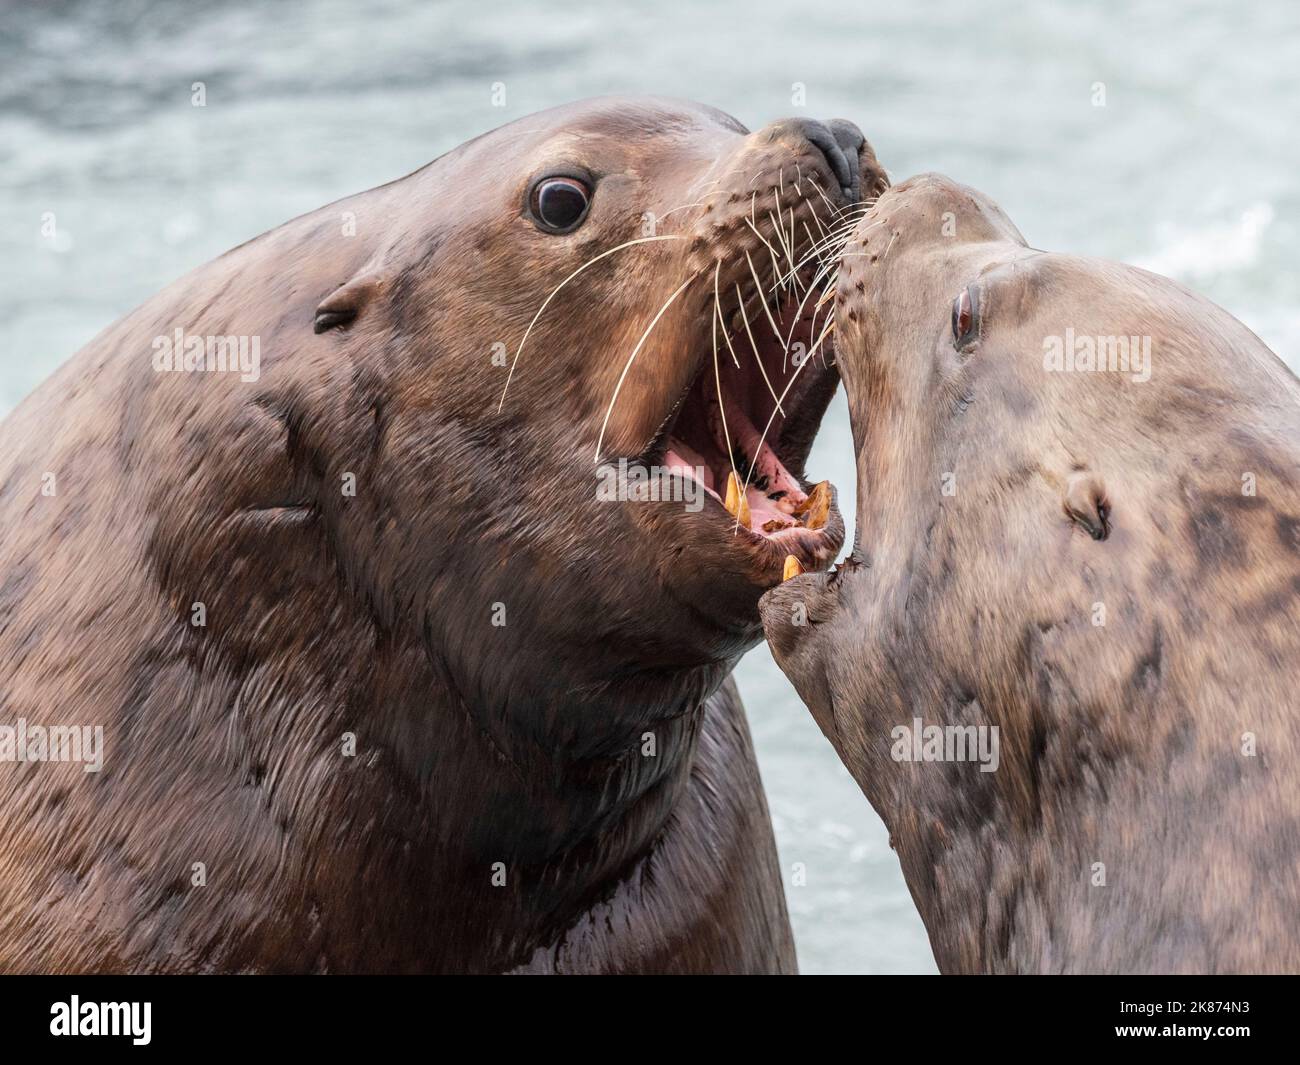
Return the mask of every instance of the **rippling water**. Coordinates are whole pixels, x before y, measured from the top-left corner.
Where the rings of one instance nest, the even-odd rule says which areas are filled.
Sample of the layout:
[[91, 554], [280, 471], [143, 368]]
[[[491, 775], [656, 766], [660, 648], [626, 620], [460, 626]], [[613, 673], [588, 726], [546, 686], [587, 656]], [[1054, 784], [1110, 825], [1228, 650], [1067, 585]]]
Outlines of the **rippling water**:
[[[294, 215], [408, 172], [473, 135], [532, 111], [583, 96], [625, 91], [689, 96], [722, 107], [752, 127], [793, 112], [856, 119], [895, 178], [940, 169], [994, 196], [1033, 245], [1128, 260], [1185, 280], [1234, 312], [1295, 368], [1300, 357], [1300, 181], [1300, 5], [1208, 2], [995, 5], [939, 0], [922, 5], [840, 5], [794, 14], [790, 2], [643, 4], [428, 3], [150, 4], [119, 1], [101, 5], [0, 3], [0, 410], [7, 410], [96, 332], [183, 272]], [[784, 865], [805, 864], [807, 884], [787, 888], [804, 972], [925, 972], [935, 966], [881, 825], [763, 648], [746, 658], [739, 675], [752, 720]], [[809, 465], [850, 493], [854, 474], [842, 401], [834, 410]], [[206, 84], [207, 107], [190, 106], [194, 81]], [[506, 107], [491, 106], [492, 83], [506, 84]], [[806, 85], [807, 108], [790, 104], [795, 82]], [[56, 216], [56, 240], [40, 233], [47, 212]], [[1094, 106], [1097, 82], [1104, 84], [1105, 106]]]

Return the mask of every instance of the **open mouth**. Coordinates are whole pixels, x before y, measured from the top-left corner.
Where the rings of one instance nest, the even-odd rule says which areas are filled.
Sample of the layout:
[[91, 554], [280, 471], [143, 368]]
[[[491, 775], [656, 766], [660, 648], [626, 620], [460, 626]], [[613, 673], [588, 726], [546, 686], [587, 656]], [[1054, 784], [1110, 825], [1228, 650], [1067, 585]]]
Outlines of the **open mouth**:
[[718, 510], [721, 529], [753, 553], [766, 580], [827, 566], [843, 543], [844, 528], [829, 481], [811, 485], [804, 477], [803, 465], [823, 415], [838, 383], [831, 347], [831, 309], [824, 297], [826, 288], [814, 284], [823, 274], [810, 266], [799, 277], [768, 285], [734, 289], [733, 300], [711, 302], [709, 326], [698, 372], [661, 428], [652, 449], [675, 474], [697, 482]]

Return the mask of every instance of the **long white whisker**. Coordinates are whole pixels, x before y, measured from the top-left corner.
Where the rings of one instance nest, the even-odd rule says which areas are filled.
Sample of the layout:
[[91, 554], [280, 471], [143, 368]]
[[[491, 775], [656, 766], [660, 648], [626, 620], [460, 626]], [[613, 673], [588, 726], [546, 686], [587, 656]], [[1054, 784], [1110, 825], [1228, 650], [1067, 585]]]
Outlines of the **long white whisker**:
[[694, 279], [695, 275], [691, 275], [678, 287], [656, 314], [636, 344], [617, 382], [603, 421], [596, 446], [595, 463], [599, 464], [603, 438], [619, 394], [636, 357], [653, 330], [669, 307]]
[[774, 218], [771, 211], [768, 212], [768, 218], [772, 222], [781, 247], [789, 261], [793, 261], [790, 249], [786, 243], [784, 225], [784, 217], [781, 213], [780, 203], [778, 199], [776, 206], [778, 217]]
[[779, 259], [774, 250], [769, 246], [769, 250], [771, 257], [773, 268], [773, 277], [778, 278], [781, 276], [782, 272]]
[[780, 332], [768, 306], [763, 287], [753, 263], [748, 250], [746, 250], [745, 255], [760, 298], [760, 302], [771, 327], [775, 338], [780, 341]]
[[[745, 482], [741, 492], [742, 499], [748, 488], [753, 471], [757, 466], [759, 457], [767, 435], [780, 408], [780, 401], [769, 417], [749, 465]], [[810, 350], [807, 357], [795, 370], [782, 392], [780, 399], [783, 400], [787, 395], [805, 366], [811, 361], [813, 355], [827, 334], [835, 326], [832, 320]]]
[[714, 289], [715, 299], [714, 307], [716, 320], [724, 326], [723, 336], [737, 369], [741, 368], [739, 360], [730, 341], [725, 322], [721, 322], [721, 303], [718, 282], [721, 260], [717, 260], [715, 266]]
[[721, 264], [719, 260], [715, 265], [714, 289], [715, 293], [715, 312], [712, 323], [713, 364], [715, 377], [715, 384], [719, 413], [722, 423], [730, 467], [735, 480], [739, 481], [735, 468], [734, 455], [734, 450], [731, 444], [725, 413], [725, 405], [722, 399], [721, 391], [717, 336], [720, 313], [716, 301], [716, 295], [718, 291], [718, 276]]
[[[858, 220], [854, 219], [844, 224], [815, 244], [787, 273], [796, 272], [811, 261], [824, 258], [829, 254], [833, 258], [838, 258], [839, 252], [850, 240], [856, 228]], [[870, 226], [862, 232], [867, 232], [885, 223], [881, 221]]]
[[774, 257], [776, 256], [776, 251], [753, 224], [749, 219], [744, 219], [745, 222], [751, 229], [761, 242], [765, 244]]
[[706, 201], [698, 201], [696, 202], [683, 204], [673, 208], [658, 217], [658, 221], [662, 221], [671, 215], [679, 211], [692, 208], [704, 206]]
[[797, 249], [797, 244], [795, 228], [795, 211], [792, 206], [790, 209], [790, 238], [791, 258], [792, 264], [796, 259], [794, 254]]
[[[819, 242], [812, 232], [805, 219], [802, 223], [804, 230], [809, 239], [810, 246], [810, 250], [816, 247]], [[815, 212], [812, 217], [816, 217]], [[806, 260], [807, 256], [805, 255], [804, 259]]]
[[819, 233], [824, 237], [827, 232], [826, 228], [816, 210], [810, 207], [810, 214], [817, 227]]
[[[824, 254], [834, 246], [843, 247], [851, 237], [854, 225], [848, 224], [841, 227], [842, 233], [838, 230], [828, 236], [822, 242], [814, 241], [813, 246], [805, 256], [791, 269], [791, 273], [797, 275], [797, 271], [810, 261], [818, 261], [818, 267], [806, 290], [802, 295], [791, 321], [791, 325], [783, 341], [784, 352], [783, 356], [782, 373], [786, 371], [788, 350], [793, 338], [793, 333], [797, 329], [809, 297], [816, 291], [823, 278], [834, 269], [838, 258], [838, 254], [823, 258]], [[826, 301], [824, 296], [813, 307], [817, 307]]]
[[[779, 408], [780, 401], [769, 379], [751, 329], [747, 314], [745, 310], [742, 294], [738, 282], [735, 287], [742, 317], [747, 335], [750, 342], [754, 357], [770, 393]], [[759, 295], [762, 299], [761, 289]]]
[[497, 413], [501, 413], [508, 389], [524, 346], [533, 328], [551, 301], [562, 288], [590, 266], [622, 249], [635, 245], [658, 241], [685, 239], [681, 234], [671, 234], [639, 238], [623, 243], [596, 256], [575, 270], [558, 285], [543, 302], [528, 326], [512, 361], [498, 407]]
[[[820, 264], [819, 268], [810, 282], [808, 289], [798, 305], [789, 331], [785, 339], [785, 345], [787, 352], [794, 332], [798, 325], [809, 296], [818, 289], [819, 285], [823, 279], [836, 269], [837, 256], [827, 259]], [[825, 301], [827, 297], [824, 293], [814, 305], [816, 307], [821, 306]], [[834, 288], [830, 285], [828, 292], [833, 294]]]
[[840, 210], [830, 200], [826, 195], [819, 182], [814, 179], [810, 181], [834, 216], [838, 216]]
[[793, 257], [791, 252], [785, 241], [785, 235], [783, 225], [778, 222], [769, 210], [768, 215], [769, 220], [772, 221], [781, 246], [785, 254], [788, 261], [793, 262]]

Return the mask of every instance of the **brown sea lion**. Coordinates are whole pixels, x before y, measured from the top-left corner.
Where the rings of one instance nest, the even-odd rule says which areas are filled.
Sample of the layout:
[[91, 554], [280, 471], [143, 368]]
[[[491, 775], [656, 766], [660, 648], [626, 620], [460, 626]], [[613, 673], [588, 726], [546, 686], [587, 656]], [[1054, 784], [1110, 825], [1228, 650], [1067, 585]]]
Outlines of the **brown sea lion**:
[[1300, 409], [1300, 382], [1257, 337], [1223, 310], [1171, 281], [1126, 265], [1032, 250], [995, 203], [940, 176], [922, 176], [892, 188], [861, 221], [844, 254], [837, 285], [834, 340], [853, 419], [859, 486], [856, 545], [834, 573], [797, 575], [763, 598], [764, 625], [776, 658], [886, 824], [943, 972], [1204, 972], [1300, 970]]
[[[289, 222], [189, 274], [103, 332], [14, 411], [0, 428], [0, 656], [5, 727], [102, 728], [101, 769], [42, 760], [29, 731], [17, 739], [21, 764], [0, 764], [0, 968], [6, 971], [791, 972], [795, 959], [773, 841], [744, 713], [728, 673], [761, 633], [756, 603], [791, 551], [812, 567], [835, 557], [844, 531], [827, 489], [808, 492], [801, 466], [838, 377], [814, 351], [820, 242], [847, 203], [879, 192], [886, 180], [855, 126], [792, 118], [752, 133], [714, 109], [661, 99], [602, 99], [546, 111], [473, 140], [409, 176]], [[610, 500], [600, 492], [609, 469], [653, 471], [682, 496]]]

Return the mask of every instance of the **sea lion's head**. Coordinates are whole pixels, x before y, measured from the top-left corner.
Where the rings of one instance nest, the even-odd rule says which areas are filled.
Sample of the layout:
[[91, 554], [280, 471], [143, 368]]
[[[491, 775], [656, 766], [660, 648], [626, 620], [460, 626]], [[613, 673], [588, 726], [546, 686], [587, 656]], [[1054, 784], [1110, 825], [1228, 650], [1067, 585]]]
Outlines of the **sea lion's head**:
[[326, 210], [322, 231], [344, 213], [354, 219], [353, 247], [330, 231], [330, 247], [344, 249], [333, 283], [319, 290], [306, 321], [308, 358], [265, 375], [270, 405], [288, 411], [326, 486], [352, 471], [357, 492], [324, 501], [334, 542], [351, 549], [358, 588], [391, 625], [411, 618], [453, 675], [479, 702], [498, 706], [561, 693], [576, 704], [588, 697], [643, 707], [707, 692], [760, 635], [757, 602], [792, 554], [809, 570], [829, 564], [842, 543], [843, 525], [828, 484], [814, 491], [803, 473], [804, 458], [838, 379], [827, 351], [829, 255], [862, 201], [872, 199], [888, 184], [861, 132], [847, 122], [779, 121], [750, 134], [732, 118], [706, 107], [662, 100], [602, 99], [533, 115], [473, 140], [400, 182]]
[[[1034, 815], [1034, 789], [1049, 778], [1079, 784], [1098, 764], [1153, 750], [1153, 738], [1180, 728], [1204, 693], [1193, 679], [1214, 641], [1201, 627], [1205, 619], [1256, 586], [1247, 569], [1285, 586], [1294, 574], [1295, 547], [1279, 550], [1279, 530], [1291, 528], [1296, 427], [1269, 397], [1296, 397], [1296, 380], [1253, 334], [1219, 307], [1170, 280], [1124, 264], [1035, 250], [990, 198], [940, 176], [927, 174], [892, 187], [862, 219], [845, 250], [836, 293], [836, 355], [850, 407], [858, 475], [856, 540], [851, 555], [834, 572], [794, 576], [763, 598], [764, 628], [778, 662], [891, 827], [928, 814], [948, 826], [986, 816], [996, 795], [1010, 818]], [[1001, 727], [1001, 769], [994, 774], [963, 766], [927, 775], [892, 759], [893, 729], [912, 725], [914, 713], [928, 723]], [[1271, 500], [1249, 491], [1249, 475], [1270, 481]], [[1128, 726], [1134, 714], [1147, 722], [1141, 736]], [[1262, 658], [1254, 677], [1270, 673]]]

